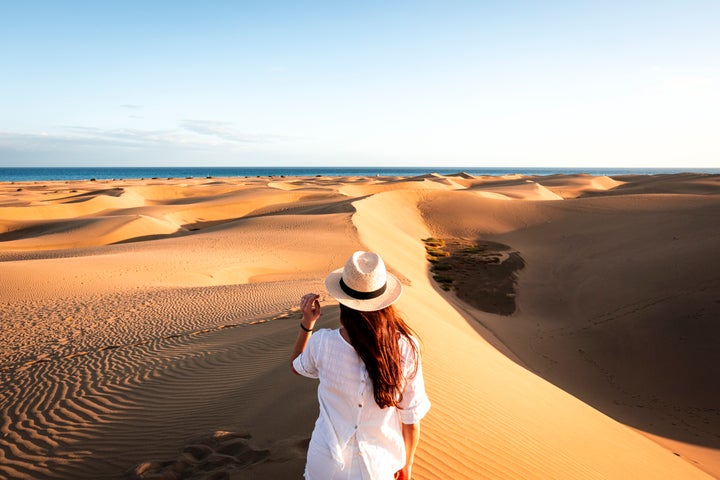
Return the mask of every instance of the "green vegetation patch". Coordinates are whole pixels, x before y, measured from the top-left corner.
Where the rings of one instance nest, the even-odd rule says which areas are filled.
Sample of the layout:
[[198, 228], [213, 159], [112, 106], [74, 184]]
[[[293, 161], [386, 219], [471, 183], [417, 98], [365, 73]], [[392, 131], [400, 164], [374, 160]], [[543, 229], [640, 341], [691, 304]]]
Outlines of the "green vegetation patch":
[[443, 240], [432, 238], [434, 237], [429, 237], [421, 240], [425, 243], [426, 247], [442, 247], [446, 244]]
[[516, 309], [516, 296], [517, 272], [525, 267], [524, 261], [518, 252], [503, 244], [481, 240], [473, 242], [460, 239], [438, 239], [430, 237], [423, 239], [427, 253], [426, 257], [431, 264], [430, 269], [433, 279], [443, 291], [454, 291], [458, 298], [483, 311], [501, 315], [511, 315]]
[[426, 247], [426, 252], [430, 255], [436, 257], [446, 257], [450, 256], [450, 253], [446, 251], [440, 249], [434, 248], [430, 248]]

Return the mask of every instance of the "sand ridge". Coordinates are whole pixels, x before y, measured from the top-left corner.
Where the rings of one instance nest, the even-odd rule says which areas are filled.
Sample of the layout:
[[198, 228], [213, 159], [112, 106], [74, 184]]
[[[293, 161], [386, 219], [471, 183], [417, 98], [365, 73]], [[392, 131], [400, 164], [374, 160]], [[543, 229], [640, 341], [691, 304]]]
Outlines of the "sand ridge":
[[[286, 360], [298, 326], [297, 298], [306, 291], [322, 292], [324, 328], [338, 325], [338, 310], [322, 289], [322, 278], [357, 249], [376, 249], [407, 286], [398, 306], [422, 338], [428, 388], [434, 407], [424, 423], [415, 478], [709, 478], [720, 475], [716, 373], [717, 355], [709, 340], [716, 337], [719, 282], [714, 251], [720, 239], [720, 183], [717, 176], [595, 177], [584, 175], [537, 177], [475, 177], [461, 172], [447, 176], [167, 179], [0, 184], [0, 413], [0, 478], [144, 478], [162, 474], [185, 478], [227, 474], [230, 478], [301, 478], [306, 445], [317, 411], [314, 382], [291, 376]], [[422, 238], [430, 236], [500, 242], [519, 252], [528, 265], [518, 274], [517, 312], [508, 317], [474, 310], [431, 281]]]

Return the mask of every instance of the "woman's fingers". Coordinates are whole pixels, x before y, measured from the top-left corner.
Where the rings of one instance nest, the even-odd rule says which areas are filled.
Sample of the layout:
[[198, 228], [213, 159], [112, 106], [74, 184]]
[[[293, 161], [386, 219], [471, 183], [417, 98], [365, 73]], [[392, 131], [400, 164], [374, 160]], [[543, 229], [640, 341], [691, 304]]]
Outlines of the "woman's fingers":
[[314, 322], [318, 318], [320, 314], [319, 294], [309, 293], [301, 296], [300, 306], [304, 319]]
[[302, 297], [300, 303], [301, 309], [305, 310], [309, 309], [314, 310], [320, 307], [318, 299], [319, 299], [319, 295], [310, 293], [312, 294], [307, 294]]

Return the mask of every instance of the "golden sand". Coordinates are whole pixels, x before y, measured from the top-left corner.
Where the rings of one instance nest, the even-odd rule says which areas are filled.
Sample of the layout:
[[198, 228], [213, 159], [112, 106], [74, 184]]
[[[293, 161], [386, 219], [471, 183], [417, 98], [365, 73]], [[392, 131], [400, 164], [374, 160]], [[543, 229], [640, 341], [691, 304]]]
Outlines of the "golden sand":
[[[291, 375], [288, 358], [298, 327], [297, 299], [308, 290], [322, 293], [323, 327], [338, 326], [338, 308], [322, 289], [323, 277], [358, 249], [376, 250], [407, 287], [398, 305], [422, 339], [426, 380], [433, 407], [424, 421], [414, 474], [416, 479], [697, 479], [720, 478], [720, 355], [716, 340], [720, 331], [720, 177], [711, 175], [495, 177], [435, 174], [409, 178], [335, 177], [92, 181], [0, 184], [0, 478], [182, 478], [200, 478], [225, 471], [231, 478], [301, 478], [307, 444], [317, 414], [316, 383]], [[521, 254], [525, 267], [518, 272], [515, 313], [507, 316], [483, 312], [441, 289], [432, 279], [422, 238], [501, 242]]]

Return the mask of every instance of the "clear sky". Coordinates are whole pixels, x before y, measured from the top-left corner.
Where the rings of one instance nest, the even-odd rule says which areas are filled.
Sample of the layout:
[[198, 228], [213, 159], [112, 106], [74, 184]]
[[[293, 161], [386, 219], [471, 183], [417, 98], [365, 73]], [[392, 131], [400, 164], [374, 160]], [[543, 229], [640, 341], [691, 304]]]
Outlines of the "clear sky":
[[182, 1], [70, 1], [0, 0], [0, 166], [108, 166], [167, 165], [290, 166], [299, 165], [664, 167], [720, 167], [720, 3], [716, 1], [391, 1]]

